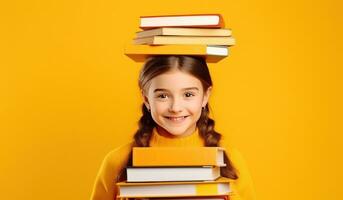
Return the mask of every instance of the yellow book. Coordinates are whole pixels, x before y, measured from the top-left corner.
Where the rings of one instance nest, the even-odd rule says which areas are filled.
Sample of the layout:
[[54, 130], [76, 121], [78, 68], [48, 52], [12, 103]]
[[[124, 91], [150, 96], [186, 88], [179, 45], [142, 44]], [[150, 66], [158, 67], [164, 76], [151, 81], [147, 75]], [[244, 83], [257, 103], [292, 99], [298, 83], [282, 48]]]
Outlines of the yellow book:
[[163, 27], [165, 28], [159, 28], [148, 30], [136, 32], [136, 37], [139, 38], [155, 36], [160, 35], [165, 35], [184, 36], [231, 36], [232, 32], [230, 29], [219, 29], [199, 28], [178, 28], [180, 27], [174, 28], [169, 28]]
[[135, 183], [121, 182], [117, 183], [119, 190], [118, 198], [127, 198], [150, 197], [176, 197], [199, 196], [214, 196], [229, 195], [231, 191], [230, 186], [231, 179], [221, 177], [214, 181], [185, 182], [169, 182]]
[[182, 45], [187, 44], [195, 44], [216, 45], [224, 45], [231, 46], [235, 44], [235, 39], [232, 37], [220, 37], [200, 36], [150, 36], [152, 37], [139, 38], [135, 38], [134, 40], [134, 44], [140, 44], [157, 45], [161, 45], [178, 44]]
[[125, 47], [124, 51], [125, 55], [126, 55], [132, 59], [137, 62], [144, 62], [147, 57], [157, 55], [182, 55], [199, 56], [205, 58], [207, 62], [211, 63], [211, 62], [215, 63], [228, 56], [229, 50], [227, 46], [220, 46], [198, 45], [160, 45], [156, 46], [144, 45], [134, 45], [130, 44]]
[[224, 148], [220, 147], [133, 147], [133, 166], [136, 167], [159, 166], [227, 166], [224, 162]]

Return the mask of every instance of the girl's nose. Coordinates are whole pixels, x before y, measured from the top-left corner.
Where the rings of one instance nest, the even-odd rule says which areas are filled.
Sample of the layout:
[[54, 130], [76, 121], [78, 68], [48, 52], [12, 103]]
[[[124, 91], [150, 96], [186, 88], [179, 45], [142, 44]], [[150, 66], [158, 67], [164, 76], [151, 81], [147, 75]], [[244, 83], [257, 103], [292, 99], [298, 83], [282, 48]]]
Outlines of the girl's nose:
[[182, 102], [180, 100], [174, 99], [170, 104], [169, 108], [169, 112], [177, 113], [182, 111]]

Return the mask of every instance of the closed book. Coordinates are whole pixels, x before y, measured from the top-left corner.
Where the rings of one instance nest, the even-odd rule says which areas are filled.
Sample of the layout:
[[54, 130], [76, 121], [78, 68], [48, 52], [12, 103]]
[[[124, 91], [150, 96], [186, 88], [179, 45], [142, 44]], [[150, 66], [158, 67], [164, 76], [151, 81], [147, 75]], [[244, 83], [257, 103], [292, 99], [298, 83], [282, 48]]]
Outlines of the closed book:
[[220, 175], [220, 167], [205, 166], [200, 167], [130, 167], [126, 169], [127, 173], [127, 182], [151, 182], [172, 181], [206, 181], [213, 180], [217, 179]]
[[155, 46], [147, 45], [138, 45], [128, 44], [124, 49], [124, 53], [129, 57], [135, 61], [140, 62], [144, 62], [147, 57], [157, 55], [182, 55], [199, 56], [205, 58], [206, 62], [213, 63], [217, 62], [229, 55], [229, 50], [227, 46], [221, 46], [199, 45], [159, 45]]
[[141, 16], [140, 19], [140, 28], [144, 30], [146, 29], [150, 29], [158, 27], [194, 27], [217, 28], [223, 28], [224, 26], [224, 21], [221, 15], [219, 14], [189, 14], [187, 15], [171, 15], [149, 16]]
[[233, 32], [229, 29], [217, 29], [197, 28], [168, 28], [164, 27], [166, 28], [157, 28], [149, 30], [141, 31], [136, 33], [136, 38], [140, 38], [153, 36], [162, 35], [186, 36], [231, 36]]
[[133, 147], [133, 166], [136, 167], [161, 166], [222, 166], [227, 166], [224, 162], [224, 148], [220, 147]]
[[230, 191], [230, 179], [223, 177], [221, 177], [214, 181], [185, 182], [160, 182], [138, 183], [129, 183], [125, 181], [117, 183], [119, 190], [119, 198], [124, 198], [147, 197], [174, 197], [197, 196], [214, 196], [229, 195]]
[[160, 197], [154, 198], [137, 198], [134, 200], [228, 200], [229, 198], [229, 196], [228, 195], [224, 195], [222, 196], [203, 196], [187, 197], [170, 197], [158, 198]]
[[139, 44], [158, 45], [181, 44], [196, 44], [215, 45], [222, 45], [231, 46], [235, 44], [235, 39], [232, 37], [225, 37], [221, 36], [219, 37], [199, 36], [150, 36], [152, 37], [139, 38], [135, 38], [133, 42], [135, 43], [133, 44]]

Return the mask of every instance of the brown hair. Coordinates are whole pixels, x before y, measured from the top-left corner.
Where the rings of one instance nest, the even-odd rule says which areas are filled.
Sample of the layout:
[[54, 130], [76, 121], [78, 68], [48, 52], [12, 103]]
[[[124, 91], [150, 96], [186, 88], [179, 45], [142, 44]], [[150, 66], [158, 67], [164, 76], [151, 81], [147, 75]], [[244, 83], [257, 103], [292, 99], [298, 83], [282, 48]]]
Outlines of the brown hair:
[[[174, 69], [177, 69], [192, 75], [201, 81], [204, 91], [204, 92], [213, 85], [212, 82], [208, 67], [204, 59], [199, 57], [185, 56], [154, 56], [147, 59], [140, 73], [138, 82], [140, 89], [144, 91], [148, 89], [150, 80], [159, 75]], [[207, 104], [202, 110], [201, 116], [197, 122], [197, 126], [200, 135], [204, 141], [204, 146], [213, 147], [218, 146], [222, 135], [214, 130], [215, 123], [214, 120], [209, 117], [209, 105]], [[143, 103], [142, 108], [143, 114], [138, 123], [139, 127], [134, 136], [135, 143], [134, 146], [143, 147], [149, 147], [149, 143], [153, 132], [153, 129], [156, 125], [150, 113]], [[233, 179], [237, 179], [238, 177], [236, 171], [226, 153], [224, 159], [226, 166], [221, 168], [221, 175]], [[128, 166], [132, 165], [131, 161], [132, 159], [132, 154], [128, 162]], [[122, 172], [120, 180], [125, 178]]]

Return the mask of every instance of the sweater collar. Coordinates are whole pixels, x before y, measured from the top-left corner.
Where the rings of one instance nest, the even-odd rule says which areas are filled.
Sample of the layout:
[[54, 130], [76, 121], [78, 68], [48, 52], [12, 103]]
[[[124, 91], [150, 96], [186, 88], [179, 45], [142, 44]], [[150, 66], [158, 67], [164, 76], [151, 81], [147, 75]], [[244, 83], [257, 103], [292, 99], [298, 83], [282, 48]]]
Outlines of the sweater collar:
[[203, 146], [203, 140], [199, 134], [198, 129], [198, 128], [191, 134], [187, 136], [182, 137], [178, 137], [166, 136], [159, 134], [156, 128], [154, 128], [153, 131], [152, 137], [150, 141], [150, 146], [181, 146], [179, 147], [186, 146]]

